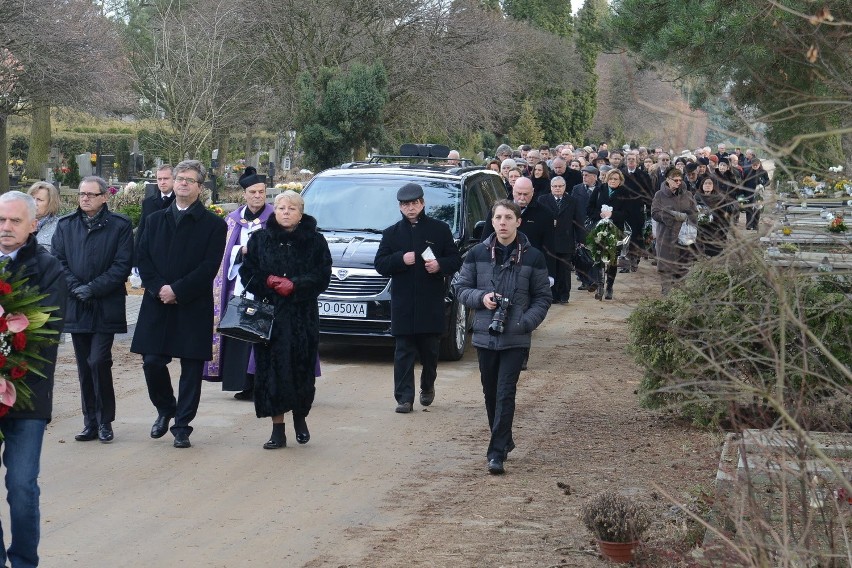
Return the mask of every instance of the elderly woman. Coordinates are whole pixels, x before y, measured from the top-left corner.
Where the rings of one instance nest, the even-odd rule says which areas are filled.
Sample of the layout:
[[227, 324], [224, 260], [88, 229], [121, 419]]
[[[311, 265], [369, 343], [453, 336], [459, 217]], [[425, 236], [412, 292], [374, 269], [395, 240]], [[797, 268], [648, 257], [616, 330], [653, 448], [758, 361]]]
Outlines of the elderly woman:
[[739, 207], [737, 201], [720, 190], [720, 183], [716, 177], [704, 177], [701, 183], [700, 190], [695, 195], [699, 211], [708, 217], [699, 219], [697, 241], [698, 249], [709, 257], [720, 255], [727, 239], [731, 216], [734, 212], [739, 213]]
[[683, 188], [683, 174], [676, 168], [672, 167], [666, 172], [664, 186], [654, 195], [651, 211], [652, 219], [657, 222], [656, 251], [658, 262], [658, 269], [661, 279], [662, 295], [668, 295], [676, 281], [683, 277], [688, 271], [691, 254], [689, 248], [678, 243], [678, 239], [682, 224], [688, 220], [693, 224], [697, 223], [697, 204], [692, 194]]
[[513, 189], [512, 184], [509, 179], [509, 175], [511, 171], [519, 171], [518, 168], [517, 163], [514, 159], [508, 158], [502, 161], [500, 171], [504, 184], [508, 198], [512, 200], [513, 194]]
[[28, 190], [28, 194], [33, 197], [36, 202], [37, 208], [36, 216], [37, 222], [36, 237], [37, 243], [45, 248], [49, 252], [51, 252], [51, 241], [56, 228], [60, 203], [60, 197], [56, 187], [49, 183], [40, 181], [33, 184]]
[[248, 290], [258, 299], [270, 300], [276, 308], [270, 345], [256, 345], [256, 369], [254, 391], [255, 410], [258, 418], [272, 417], [272, 433], [270, 438], [263, 446], [266, 450], [286, 447], [284, 414], [292, 410], [297, 442], [304, 445], [310, 438], [306, 418], [311, 408], [315, 392], [316, 364], [319, 340], [319, 319], [317, 297], [329, 286], [332, 260], [325, 238], [318, 232], [316, 219], [304, 213], [304, 199], [295, 191], [286, 191], [275, 198], [274, 217], [269, 218], [265, 228], [256, 232], [249, 240], [240, 275]]

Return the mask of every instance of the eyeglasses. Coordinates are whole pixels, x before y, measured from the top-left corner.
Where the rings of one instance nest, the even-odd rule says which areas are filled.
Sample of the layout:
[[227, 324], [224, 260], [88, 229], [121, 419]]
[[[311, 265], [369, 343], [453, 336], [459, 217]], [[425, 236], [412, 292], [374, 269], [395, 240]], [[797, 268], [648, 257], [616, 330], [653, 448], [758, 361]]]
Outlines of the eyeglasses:
[[659, 161], [662, 162], [670, 162], [671, 160], [667, 158], [660, 158]]
[[105, 194], [103, 193], [97, 193], [83, 192], [78, 193], [79, 199], [95, 199], [93, 198], [100, 196]]
[[197, 179], [193, 178], [188, 178], [180, 176], [174, 178], [176, 183], [180, 183], [185, 182], [190, 185], [199, 183]]
[[682, 183], [683, 180], [680, 178], [669, 178], [670, 180], [671, 181], [675, 183]]

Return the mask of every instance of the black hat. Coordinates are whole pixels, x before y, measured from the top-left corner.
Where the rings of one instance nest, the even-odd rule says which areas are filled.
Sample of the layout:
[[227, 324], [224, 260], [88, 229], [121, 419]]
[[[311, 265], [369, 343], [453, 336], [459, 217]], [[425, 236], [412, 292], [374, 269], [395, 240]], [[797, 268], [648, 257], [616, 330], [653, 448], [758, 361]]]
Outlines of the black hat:
[[404, 202], [413, 201], [422, 198], [424, 194], [421, 186], [415, 183], [407, 183], [398, 190], [397, 195], [397, 200], [400, 202]]
[[599, 171], [596, 167], [589, 165], [587, 165], [581, 169], [581, 172], [590, 173], [596, 175], [598, 175]]
[[704, 157], [700, 157], [697, 161], [699, 165], [705, 165], [705, 166], [709, 165], [709, 159]]
[[689, 173], [696, 171], [698, 168], [698, 164], [694, 162], [687, 162], [685, 168], [686, 172]]
[[264, 183], [258, 176], [257, 171], [254, 167], [248, 166], [250, 167], [246, 167], [243, 173], [240, 177], [238, 181], [239, 185], [244, 189], [245, 189], [259, 183]]

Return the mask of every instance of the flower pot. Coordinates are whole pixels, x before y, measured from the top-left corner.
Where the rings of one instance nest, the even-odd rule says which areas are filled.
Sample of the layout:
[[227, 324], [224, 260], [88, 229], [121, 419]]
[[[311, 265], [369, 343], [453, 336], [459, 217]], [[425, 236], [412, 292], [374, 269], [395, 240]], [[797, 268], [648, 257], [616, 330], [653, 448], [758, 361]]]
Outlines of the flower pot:
[[635, 541], [623, 543], [619, 542], [610, 542], [598, 540], [599, 547], [602, 555], [607, 559], [613, 562], [622, 563], [630, 563], [634, 558], [634, 549], [639, 546], [639, 541]]

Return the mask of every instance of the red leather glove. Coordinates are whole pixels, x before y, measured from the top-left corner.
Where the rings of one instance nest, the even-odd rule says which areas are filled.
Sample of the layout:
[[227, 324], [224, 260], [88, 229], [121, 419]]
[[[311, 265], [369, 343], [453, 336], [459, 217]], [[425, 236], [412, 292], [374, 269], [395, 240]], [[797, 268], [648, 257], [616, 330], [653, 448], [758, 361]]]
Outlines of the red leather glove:
[[280, 295], [286, 297], [290, 296], [294, 290], [294, 284], [289, 278], [271, 275], [267, 278], [266, 285]]

